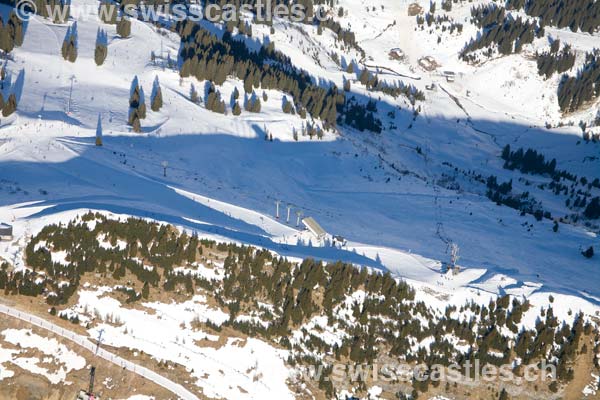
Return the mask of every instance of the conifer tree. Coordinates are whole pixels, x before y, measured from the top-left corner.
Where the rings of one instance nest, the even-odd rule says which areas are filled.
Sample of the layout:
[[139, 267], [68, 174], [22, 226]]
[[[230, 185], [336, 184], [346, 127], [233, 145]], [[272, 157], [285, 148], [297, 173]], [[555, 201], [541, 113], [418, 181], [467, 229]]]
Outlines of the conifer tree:
[[146, 111], [145, 98], [143, 88], [139, 85], [139, 81], [136, 75], [133, 80], [130, 88], [129, 111], [128, 124], [133, 127], [134, 132], [141, 132], [140, 120], [146, 118]]
[[206, 102], [206, 108], [212, 111], [217, 113], [224, 114], [226, 110], [225, 102], [221, 98], [221, 93], [213, 89], [208, 91], [209, 93]]
[[257, 97], [255, 93], [253, 93], [252, 97], [246, 101], [246, 105], [245, 107], [247, 111], [255, 113], [260, 113], [261, 109], [261, 102], [259, 98]]
[[14, 48], [15, 46], [14, 41], [7, 26], [4, 26], [4, 25], [1, 18], [0, 19], [0, 49], [7, 53], [11, 52]]
[[138, 118], [137, 114], [134, 114], [133, 119], [131, 123], [132, 129], [134, 132], [139, 133], [141, 132], [141, 125], [139, 117]]
[[187, 59], [183, 61], [180, 71], [180, 77], [183, 78], [189, 77], [191, 73], [191, 59]]
[[245, 93], [249, 94], [253, 92], [253, 80], [251, 75], [249, 73], [248, 75], [244, 81], [244, 89]]
[[149, 297], [150, 289], [148, 281], [146, 281], [143, 286], [141, 295], [143, 299], [148, 299]]
[[132, 82], [130, 89], [130, 95], [129, 106], [132, 108], [138, 108], [140, 103], [140, 88], [138, 78], [139, 77], [135, 76]]
[[17, 108], [17, 104], [16, 95], [12, 92], [9, 96], [8, 100], [4, 105], [2, 109], [2, 114], [5, 118], [15, 112]]
[[143, 87], [140, 87], [140, 92], [139, 90], [140, 98], [140, 102], [138, 108], [138, 114], [140, 119], [145, 119], [146, 117], [146, 111], [145, 96], [144, 92]]
[[159, 81], [157, 76], [156, 75], [153, 85], [151, 96], [151, 107], [152, 111], [157, 112], [160, 110], [163, 105], [163, 102], [162, 93]]
[[364, 69], [361, 73], [359, 79], [362, 84], [366, 86], [369, 81], [370, 77], [369, 71], [368, 73], [367, 69]]
[[351, 88], [351, 81], [349, 80], [344, 80], [344, 84], [343, 88], [345, 92], [350, 92]]
[[74, 63], [77, 58], [77, 24], [75, 21], [68, 29], [63, 42], [61, 50], [63, 58], [68, 61]]
[[198, 93], [193, 84], [191, 84], [190, 91], [190, 101], [196, 104], [197, 104], [201, 101], [200, 100]]
[[96, 146], [103, 146], [102, 131], [101, 115], [99, 112], [98, 116], [96, 133], [96, 137], [95, 142]]
[[291, 102], [289, 101], [288, 101], [287, 97], [284, 96], [283, 101], [282, 111], [287, 114], [291, 114], [293, 111], [293, 106]]
[[241, 108], [238, 101], [235, 101], [232, 112], [234, 116], [239, 116], [241, 113]]
[[95, 63], [99, 66], [103, 64], [107, 56], [108, 49], [107, 48], [108, 43], [107, 38], [106, 32], [99, 28], [98, 28], [95, 51], [94, 56]]
[[10, 14], [8, 23], [7, 27], [9, 31], [9, 34], [12, 39], [14, 46], [19, 47], [23, 44], [24, 36], [23, 24], [23, 20], [17, 16], [16, 12], [13, 10]]
[[123, 16], [122, 15], [120, 21], [117, 22], [117, 34], [123, 38], [128, 38], [131, 34], [131, 22], [127, 17]]

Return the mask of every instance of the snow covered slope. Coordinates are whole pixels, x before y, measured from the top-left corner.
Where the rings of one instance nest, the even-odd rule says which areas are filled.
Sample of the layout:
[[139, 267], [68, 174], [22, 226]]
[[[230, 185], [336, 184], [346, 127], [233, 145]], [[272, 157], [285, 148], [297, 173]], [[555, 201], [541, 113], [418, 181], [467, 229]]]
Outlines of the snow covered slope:
[[[355, 50], [342, 53], [330, 34], [312, 35], [313, 28], [279, 21], [272, 35], [266, 26], [254, 25], [254, 39], [264, 41], [267, 37], [298, 66], [317, 77], [342, 85], [344, 79], [357, 79], [327, 57], [335, 49], [347, 62], [391, 68], [395, 73], [380, 70], [379, 78], [391, 82], [401, 80], [427, 92], [417, 119], [408, 100], [371, 92], [355, 82], [351, 91], [360, 98], [381, 98], [377, 108], [387, 130], [378, 135], [341, 126], [338, 133], [327, 132], [322, 140], [293, 139], [293, 129], [301, 130], [303, 121], [280, 110], [284, 93], [269, 90], [260, 114], [247, 113], [237, 116], [217, 114], [188, 100], [191, 83], [204, 98], [205, 83], [189, 78], [181, 80], [177, 72], [151, 61], [151, 52], [177, 60], [179, 37], [137, 20], [132, 22], [132, 36], [124, 40], [116, 35], [114, 27], [92, 19], [77, 23], [79, 55], [75, 64], [62, 60], [61, 47], [67, 28], [35, 16], [28, 24], [25, 41], [8, 64], [10, 85], [4, 89], [17, 91], [19, 104], [17, 115], [1, 119], [0, 137], [0, 220], [14, 224], [20, 241], [49, 217], [63, 218], [62, 212], [89, 209], [153, 218], [223, 238], [266, 247], [286, 256], [338, 259], [390, 270], [400, 276], [451, 292], [465, 286], [494, 293], [547, 291], [583, 297], [597, 305], [600, 301], [598, 259], [586, 259], [579, 253], [593, 244], [598, 249], [597, 229], [578, 224], [560, 224], [559, 232], [553, 232], [553, 223], [492, 203], [485, 195], [485, 187], [472, 182], [458, 171], [476, 171], [484, 176], [495, 175], [501, 183], [510, 179], [519, 191], [531, 191], [555, 216], [568, 214], [564, 198], [536, 188], [550, 178], [525, 175], [503, 169], [499, 156], [504, 145], [535, 148], [558, 161], [558, 167], [591, 179], [600, 177], [599, 145], [580, 143], [580, 130], [575, 126], [546, 130], [545, 122], [557, 123], [561, 119], [552, 97], [553, 87], [536, 75], [535, 61], [524, 61], [523, 56], [510, 56], [475, 67], [459, 62], [457, 53], [476, 30], [467, 24], [463, 33], [438, 44], [435, 35], [416, 30], [415, 18], [407, 16], [404, 2], [384, 1], [367, 11], [360, 0], [341, 3], [347, 12], [340, 21], [356, 32], [358, 45], [366, 52], [364, 61]], [[154, 77], [159, 76], [165, 105], [158, 113], [149, 110], [140, 134], [132, 133], [127, 123], [129, 88], [136, 75], [149, 98]], [[346, 248], [321, 247], [298, 230], [293, 212], [290, 224], [274, 218], [276, 199], [315, 218], [330, 234], [341, 235], [350, 240]], [[442, 263], [449, 260], [448, 245], [450, 241], [460, 244], [463, 273], [449, 279], [442, 274]], [[438, 72], [428, 72], [419, 67], [418, 60], [428, 54], [459, 75], [451, 84]], [[109, 32], [108, 58], [101, 68], [94, 64], [94, 43], [99, 26]], [[235, 86], [242, 92], [243, 82], [230, 78], [220, 90], [227, 102]], [[98, 114], [102, 117], [104, 147], [93, 146]], [[451, 12], [456, 21], [467, 19], [471, 3], [464, 3]], [[588, 50], [598, 38], [576, 35], [576, 47]], [[0, 244], [3, 258], [13, 258], [19, 244]], [[407, 56], [404, 62], [389, 60], [389, 51], [399, 46]], [[432, 82], [437, 84], [438, 91], [425, 91]], [[163, 176], [162, 161], [168, 161], [167, 176]], [[274, 141], [264, 141], [265, 133], [273, 134]]]

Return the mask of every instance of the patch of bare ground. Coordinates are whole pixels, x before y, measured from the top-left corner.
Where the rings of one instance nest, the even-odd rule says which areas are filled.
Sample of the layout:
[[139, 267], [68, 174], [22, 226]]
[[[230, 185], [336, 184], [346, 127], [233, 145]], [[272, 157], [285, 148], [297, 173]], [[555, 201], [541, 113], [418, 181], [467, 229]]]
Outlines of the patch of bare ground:
[[[95, 392], [102, 399], [126, 399], [135, 394], [142, 394], [159, 399], [176, 399], [172, 393], [148, 380], [104, 360], [96, 357], [89, 351], [57, 335], [18, 319], [2, 315], [0, 319], [0, 332], [6, 329], [27, 329], [40, 336], [54, 339], [79, 355], [86, 360], [86, 368], [70, 371], [65, 378], [68, 383], [53, 384], [45, 377], [25, 370], [9, 362], [3, 364], [3, 367], [14, 372], [14, 376], [3, 379], [0, 385], [0, 400], [74, 400], [80, 389], [87, 388], [89, 383], [89, 369], [93, 364], [96, 368]], [[37, 357], [43, 360], [42, 353], [34, 349], [28, 349], [15, 357]], [[5, 348], [15, 349], [19, 347], [3, 341], [4, 336], [0, 335], [0, 345]], [[39, 363], [38, 365], [47, 367], [51, 371], [58, 366], [47, 363]]]
[[[579, 349], [579, 353], [573, 366], [574, 368], [574, 378], [568, 385], [565, 390], [564, 395], [564, 400], [578, 400], [584, 398], [582, 391], [583, 391], [584, 387], [590, 383], [592, 379], [591, 373], [599, 374], [598, 370], [594, 365], [594, 359], [595, 355], [593, 351], [594, 345], [592, 337], [585, 336], [581, 339], [583, 343]], [[592, 400], [595, 399], [600, 399], [600, 393], [595, 394], [597, 395], [584, 397], [587, 399]]]

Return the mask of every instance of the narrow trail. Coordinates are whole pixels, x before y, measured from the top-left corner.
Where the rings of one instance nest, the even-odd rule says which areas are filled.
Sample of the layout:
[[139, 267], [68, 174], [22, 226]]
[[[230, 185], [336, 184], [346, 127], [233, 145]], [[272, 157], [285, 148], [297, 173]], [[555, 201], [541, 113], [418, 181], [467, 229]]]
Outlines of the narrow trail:
[[473, 123], [470, 115], [466, 109], [455, 95], [451, 94], [448, 90], [443, 87], [443, 85], [438, 85], [442, 90], [443, 92], [447, 94], [450, 98], [465, 114], [467, 118], [467, 122], [470, 127], [475, 131], [482, 134], [489, 136], [493, 141], [496, 145], [500, 146], [495, 135], [491, 133], [487, 132], [476, 127]]
[[395, 75], [400, 77], [414, 80], [419, 81], [422, 79], [420, 76], [412, 76], [400, 73], [390, 68], [382, 66], [376, 65], [367, 64], [364, 62], [364, 58], [363, 57], [360, 61], [359, 59], [359, 64], [363, 66], [365, 68], [370, 69], [368, 68], [387, 71]]

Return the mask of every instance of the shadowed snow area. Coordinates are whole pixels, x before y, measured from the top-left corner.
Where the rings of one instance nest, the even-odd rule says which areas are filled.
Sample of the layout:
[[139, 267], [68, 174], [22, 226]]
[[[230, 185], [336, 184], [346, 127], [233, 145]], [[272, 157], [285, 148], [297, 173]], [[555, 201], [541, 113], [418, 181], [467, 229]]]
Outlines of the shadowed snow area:
[[[388, 270], [407, 279], [434, 284], [440, 279], [441, 263], [449, 260], [448, 240], [460, 244], [460, 266], [467, 268], [454, 283], [496, 293], [529, 293], [538, 290], [583, 296], [596, 305], [600, 300], [600, 264], [581, 256], [580, 249], [599, 244], [596, 234], [581, 225], [560, 224], [559, 232], [552, 232], [553, 222], [520, 215], [516, 210], [493, 203], [485, 195], [486, 188], [464, 178], [456, 169], [475, 171], [485, 177], [495, 175], [500, 183], [512, 179], [517, 193], [528, 191], [554, 215], [566, 214], [565, 198], [535, 187], [551, 179], [505, 170], [500, 155], [503, 146], [534, 148], [558, 162], [557, 167], [591, 179], [600, 176], [599, 145], [580, 143], [580, 131], [575, 127], [548, 130], [534, 107], [509, 115], [501, 109], [506, 101], [485, 92], [494, 72], [486, 67], [463, 87], [439, 79], [440, 91], [429, 92], [417, 119], [407, 101], [382, 95], [378, 114], [386, 127], [395, 126], [379, 135], [340, 127], [340, 134], [326, 133], [322, 141], [301, 136], [296, 143], [292, 130], [300, 131], [305, 120], [281, 112], [284, 93], [270, 90], [259, 114], [244, 112], [238, 117], [213, 113], [188, 100], [191, 83], [203, 98], [206, 84], [189, 78], [180, 81], [178, 73], [150, 62], [151, 52], [177, 58], [179, 41], [174, 33], [159, 34], [152, 26], [133, 20], [131, 38], [121, 40], [113, 27], [94, 20], [78, 23], [79, 56], [75, 64], [62, 60], [60, 48], [67, 29], [36, 17], [29, 22], [24, 45], [14, 51], [15, 60], [8, 63], [10, 85], [4, 92], [5, 100], [11, 87], [21, 93], [17, 115], [2, 119], [0, 127], [0, 218], [16, 224], [18, 232], [26, 232], [19, 224], [73, 210], [94, 209], [160, 220], [223, 238], [268, 248], [284, 256], [346, 261]], [[131, 133], [127, 123], [130, 84], [137, 75], [149, 101], [153, 79], [159, 77], [165, 106], [142, 121], [143, 134]], [[315, 76], [341, 85], [344, 74], [332, 61], [318, 66], [293, 44], [303, 38], [299, 30], [283, 31], [279, 29], [271, 40], [295, 62]], [[346, 248], [323, 247], [302, 240], [296, 224], [296, 209], [316, 219], [329, 234], [345, 236], [349, 242]], [[388, 56], [378, 53], [377, 46], [388, 46], [395, 36], [381, 27], [371, 27], [373, 35], [358, 40], [378, 60]], [[107, 31], [109, 45], [106, 63], [98, 68], [94, 62], [94, 45], [98, 26]], [[244, 97], [243, 83], [231, 78], [220, 89], [227, 106], [235, 86]], [[276, 200], [281, 200], [283, 217], [288, 203], [293, 209], [289, 225], [274, 218]], [[98, 113], [102, 119], [104, 146], [93, 146]], [[254, 36], [259, 41], [268, 36], [268, 27], [256, 26]], [[364, 101], [371, 95], [357, 84], [353, 90], [357, 98]], [[462, 93], [475, 82], [480, 82], [478, 94], [468, 97]], [[403, 38], [407, 53], [413, 58], [421, 56], [414, 48]], [[422, 88], [434, 78], [406, 81]], [[162, 161], [168, 161], [167, 176], [163, 176]], [[264, 141], [266, 131], [273, 135], [274, 141]], [[381, 73], [382, 80], [398, 78]], [[532, 186], [518, 180], [524, 175]], [[321, 47], [331, 38], [324, 34]], [[415, 75], [397, 66], [404, 75]], [[445, 184], [453, 180], [460, 188]], [[299, 35], [288, 41], [284, 35]]]

